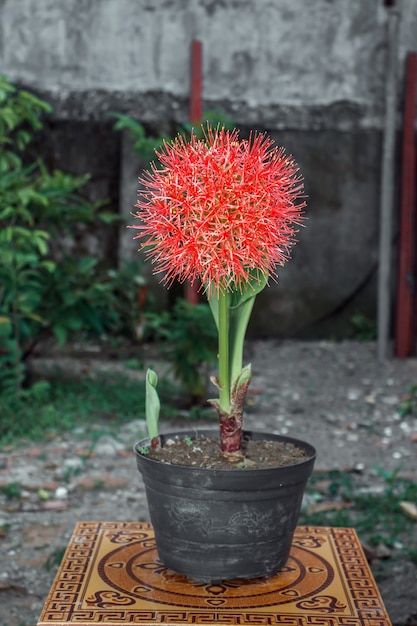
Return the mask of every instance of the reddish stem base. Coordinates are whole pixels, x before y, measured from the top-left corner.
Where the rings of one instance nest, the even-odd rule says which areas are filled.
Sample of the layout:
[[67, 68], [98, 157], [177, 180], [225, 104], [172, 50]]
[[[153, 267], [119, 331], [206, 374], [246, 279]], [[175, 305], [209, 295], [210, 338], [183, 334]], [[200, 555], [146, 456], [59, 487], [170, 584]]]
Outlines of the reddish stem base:
[[242, 441], [243, 437], [242, 432], [242, 421], [231, 415], [220, 415], [219, 426], [220, 424], [220, 445], [223, 455], [232, 462], [241, 461], [244, 457], [242, 449]]

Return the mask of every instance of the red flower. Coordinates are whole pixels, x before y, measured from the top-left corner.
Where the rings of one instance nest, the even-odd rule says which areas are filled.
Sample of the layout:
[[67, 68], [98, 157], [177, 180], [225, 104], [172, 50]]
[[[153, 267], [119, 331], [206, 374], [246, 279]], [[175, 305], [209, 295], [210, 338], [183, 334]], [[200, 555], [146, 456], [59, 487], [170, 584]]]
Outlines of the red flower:
[[281, 148], [274, 147], [273, 141], [263, 134], [252, 133], [249, 140], [239, 140], [238, 132], [208, 126], [203, 140], [192, 135], [188, 141], [180, 136], [157, 153], [162, 168], [154, 164], [141, 180], [145, 187], [136, 205], [141, 224], [132, 227], [141, 230], [137, 238], [143, 238], [142, 246], [155, 265], [155, 272], [165, 273], [164, 282], [171, 284], [176, 277], [179, 281], [200, 279], [206, 289], [218, 288], [222, 291], [232, 286], [238, 289], [244, 288], [254, 270], [266, 275], [276, 276], [276, 264], [281, 265], [288, 259], [296, 228], [302, 221], [303, 195], [303, 183], [296, 164]]

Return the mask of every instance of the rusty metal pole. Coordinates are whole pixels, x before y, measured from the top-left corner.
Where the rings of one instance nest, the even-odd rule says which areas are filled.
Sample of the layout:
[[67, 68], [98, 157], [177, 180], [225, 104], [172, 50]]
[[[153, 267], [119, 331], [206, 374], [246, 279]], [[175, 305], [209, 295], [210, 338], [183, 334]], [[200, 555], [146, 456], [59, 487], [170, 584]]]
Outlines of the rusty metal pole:
[[415, 268], [416, 214], [416, 157], [415, 134], [414, 130], [417, 82], [417, 53], [413, 52], [407, 55], [405, 85], [405, 97], [402, 150], [401, 203], [398, 258], [398, 276], [396, 306], [395, 338], [394, 349], [395, 357], [404, 358], [411, 356], [415, 353]]
[[[191, 42], [191, 61], [190, 110], [189, 117], [191, 124], [200, 124], [202, 120], [202, 43], [196, 39]], [[193, 286], [187, 282], [185, 284], [185, 299], [192, 304], [197, 304], [199, 300], [198, 295], [198, 289], [195, 284]]]
[[191, 124], [201, 124], [203, 114], [202, 109], [202, 43], [196, 39], [191, 42], [191, 86], [190, 109], [190, 114], [189, 116]]

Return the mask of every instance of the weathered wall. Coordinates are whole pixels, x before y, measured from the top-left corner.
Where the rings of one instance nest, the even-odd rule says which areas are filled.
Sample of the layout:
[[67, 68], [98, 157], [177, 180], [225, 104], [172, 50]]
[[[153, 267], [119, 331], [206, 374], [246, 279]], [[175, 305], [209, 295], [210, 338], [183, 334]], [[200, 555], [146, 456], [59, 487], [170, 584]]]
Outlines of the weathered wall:
[[101, 117], [109, 103], [127, 102], [130, 95], [132, 111], [147, 119], [175, 114], [187, 101], [189, 90], [189, 45], [192, 38], [201, 39], [204, 47], [204, 96], [207, 102], [224, 102], [240, 123], [264, 123], [273, 127], [320, 128], [337, 125], [343, 129], [359, 125], [375, 125], [380, 119], [383, 81], [386, 13], [381, 0], [212, 0], [3, 0], [1, 7], [2, 38], [1, 63], [4, 73], [52, 95], [59, 103], [57, 115], [71, 117]]
[[[203, 42], [204, 109], [220, 108], [244, 128], [266, 129], [295, 156], [305, 177], [309, 199], [307, 228], [302, 230], [293, 260], [280, 273], [280, 282], [262, 294], [256, 307], [253, 332], [265, 335], [296, 334], [308, 329], [320, 332], [322, 319], [328, 318], [343, 302], [352, 302], [350, 312], [358, 308], [371, 313], [375, 308], [375, 281], [377, 264], [381, 150], [383, 125], [388, 15], [394, 12], [378, 0], [131, 0], [1, 0], [0, 5], [1, 42], [0, 61], [2, 71], [21, 84], [34, 89], [55, 105], [54, 122], [48, 128], [52, 136], [64, 121], [71, 122], [74, 133], [83, 133], [84, 123], [92, 120], [101, 130], [88, 154], [94, 155], [86, 166], [97, 177], [103, 179], [103, 168], [99, 167], [102, 142], [120, 142], [120, 135], [111, 136], [108, 113], [113, 110], [126, 112], [144, 121], [187, 120], [189, 97], [190, 42], [195, 37]], [[113, 193], [120, 176], [121, 183], [120, 209], [127, 214], [135, 202], [138, 167], [124, 138], [122, 166], [107, 173], [108, 187]], [[400, 43], [398, 65], [401, 80], [406, 51], [415, 47], [414, 36], [417, 31], [417, 3], [413, 0], [403, 0], [400, 6]], [[122, 257], [136, 254], [130, 231], [121, 235]], [[82, 146], [80, 156], [72, 155], [73, 168], [85, 163]]]

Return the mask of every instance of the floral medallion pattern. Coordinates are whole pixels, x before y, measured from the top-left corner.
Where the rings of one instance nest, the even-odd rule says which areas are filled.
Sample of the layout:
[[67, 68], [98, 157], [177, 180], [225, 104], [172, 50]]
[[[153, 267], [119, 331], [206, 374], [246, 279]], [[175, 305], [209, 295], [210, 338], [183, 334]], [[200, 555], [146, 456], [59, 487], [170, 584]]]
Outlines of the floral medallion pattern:
[[289, 560], [286, 565], [277, 575], [267, 579], [235, 580], [218, 583], [196, 583], [166, 568], [158, 559], [152, 528], [148, 523], [110, 522], [79, 522], [73, 535], [38, 624], [106, 624], [139, 623], [144, 625], [177, 624], [201, 625], [216, 622], [234, 625], [255, 624], [259, 625], [268, 624], [342, 626], [370, 625], [389, 626], [390, 622], [354, 530], [346, 528], [326, 528], [300, 527], [296, 529]]

